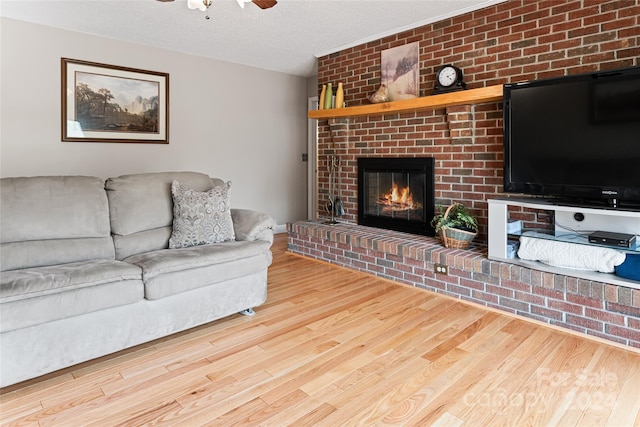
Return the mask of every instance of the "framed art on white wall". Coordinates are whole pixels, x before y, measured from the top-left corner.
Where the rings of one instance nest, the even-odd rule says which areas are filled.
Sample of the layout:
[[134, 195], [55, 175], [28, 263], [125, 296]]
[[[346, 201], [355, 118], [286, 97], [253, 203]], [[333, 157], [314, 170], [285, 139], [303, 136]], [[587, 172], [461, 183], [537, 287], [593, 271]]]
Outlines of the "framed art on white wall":
[[65, 58], [61, 58], [62, 88], [62, 141], [79, 142], [118, 142], [167, 144], [169, 129], [169, 73], [164, 73]]

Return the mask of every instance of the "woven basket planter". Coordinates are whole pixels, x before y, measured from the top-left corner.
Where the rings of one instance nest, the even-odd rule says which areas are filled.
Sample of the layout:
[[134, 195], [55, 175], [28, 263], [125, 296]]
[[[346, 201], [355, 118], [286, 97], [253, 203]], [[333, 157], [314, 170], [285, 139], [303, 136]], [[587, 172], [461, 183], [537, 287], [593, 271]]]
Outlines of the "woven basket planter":
[[445, 247], [450, 248], [464, 249], [468, 248], [473, 239], [476, 237], [477, 233], [453, 228], [446, 227], [442, 227], [440, 236]]
[[[440, 231], [440, 236], [444, 246], [448, 248], [465, 249], [469, 246], [472, 240], [476, 237], [477, 233], [459, 229], [443, 226]], [[445, 220], [455, 204], [453, 204], [448, 207], [443, 216]]]

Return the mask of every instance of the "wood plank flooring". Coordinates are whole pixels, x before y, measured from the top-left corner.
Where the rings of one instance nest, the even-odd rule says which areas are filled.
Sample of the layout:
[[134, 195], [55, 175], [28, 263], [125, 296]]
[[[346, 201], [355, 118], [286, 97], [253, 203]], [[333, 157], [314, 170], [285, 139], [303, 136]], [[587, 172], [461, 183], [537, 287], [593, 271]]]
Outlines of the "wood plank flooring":
[[450, 426], [640, 426], [640, 354], [420, 290], [288, 254], [285, 235], [278, 235], [274, 247], [274, 262], [269, 271], [269, 294], [267, 303], [257, 309], [255, 318], [236, 315], [198, 328], [2, 390], [0, 398], [0, 421], [3, 426], [125, 426], [152, 425], [203, 426], [255, 425], [268, 426], [340, 426], [365, 425]]

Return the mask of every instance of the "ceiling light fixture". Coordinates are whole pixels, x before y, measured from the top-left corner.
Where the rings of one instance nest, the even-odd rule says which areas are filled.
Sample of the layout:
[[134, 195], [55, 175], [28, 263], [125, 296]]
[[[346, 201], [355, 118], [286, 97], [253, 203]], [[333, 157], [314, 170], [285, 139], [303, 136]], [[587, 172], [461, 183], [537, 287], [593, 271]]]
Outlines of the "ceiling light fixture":
[[[187, 3], [189, 9], [198, 9], [204, 12], [207, 12], [209, 8], [212, 4], [213, 0], [188, 0]], [[245, 8], [245, 3], [251, 2], [254, 0], [236, 0], [238, 4], [241, 8]], [[210, 19], [208, 12], [205, 16], [205, 19]]]

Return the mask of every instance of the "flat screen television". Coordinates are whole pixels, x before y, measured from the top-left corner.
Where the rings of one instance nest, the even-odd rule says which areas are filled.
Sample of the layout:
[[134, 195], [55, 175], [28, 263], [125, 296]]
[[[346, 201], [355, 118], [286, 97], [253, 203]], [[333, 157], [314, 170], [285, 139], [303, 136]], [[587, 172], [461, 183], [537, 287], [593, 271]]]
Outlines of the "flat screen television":
[[640, 67], [620, 69], [504, 85], [504, 192], [548, 196], [576, 204], [637, 209], [640, 205]]

